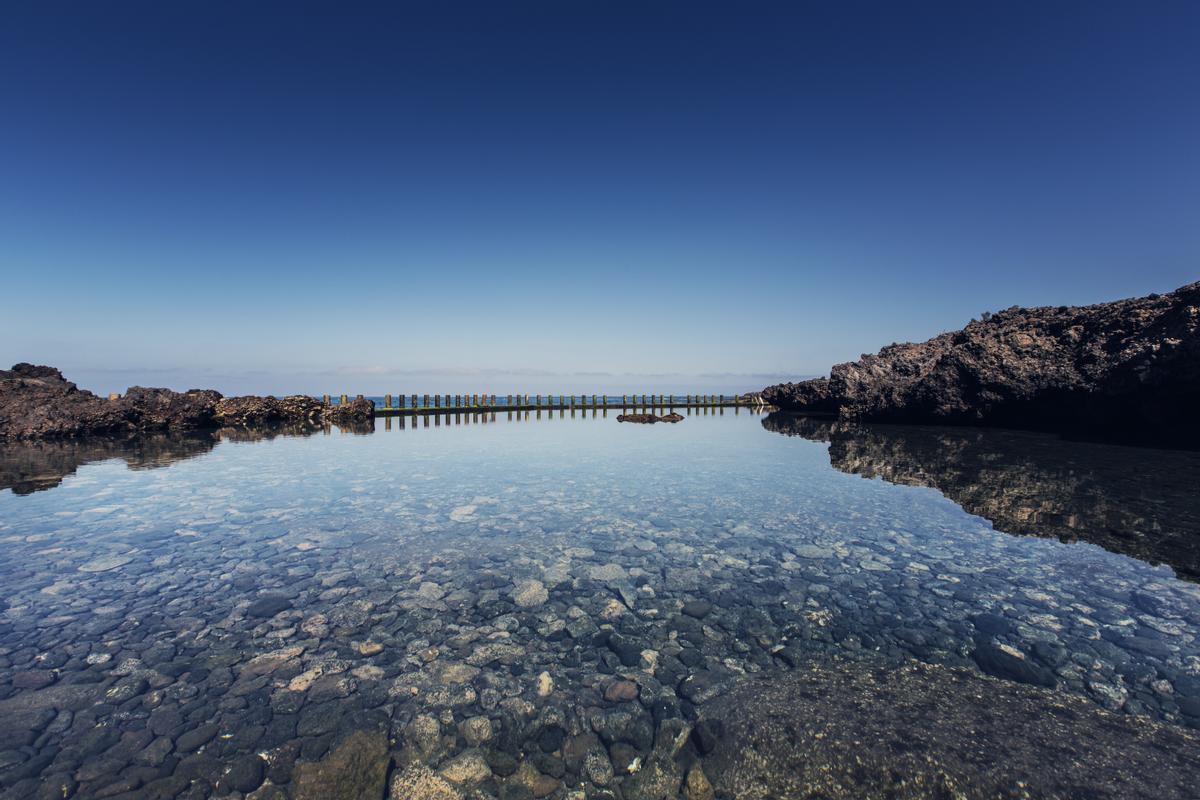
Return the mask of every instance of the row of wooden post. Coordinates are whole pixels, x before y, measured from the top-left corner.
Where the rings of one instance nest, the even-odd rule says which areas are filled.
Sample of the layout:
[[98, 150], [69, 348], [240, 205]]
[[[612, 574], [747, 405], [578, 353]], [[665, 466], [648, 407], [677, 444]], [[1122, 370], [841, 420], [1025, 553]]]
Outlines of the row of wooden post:
[[[454, 425], [495, 422], [497, 411], [480, 409], [471, 411], [453, 410], [447, 409], [443, 413], [412, 415], [412, 425], [415, 429], [418, 425], [418, 419], [422, 419], [424, 428], [431, 428], [431, 418], [433, 427], [450, 426], [452, 418]], [[609, 407], [571, 408], [556, 407], [552, 408], [510, 409], [506, 411], [508, 421], [530, 420], [530, 414], [536, 414], [535, 419], [541, 420], [543, 411], [547, 413], [547, 418], [553, 420], [554, 416], [553, 411], [558, 409], [561, 420], [569, 412], [572, 419], [576, 418], [577, 410], [585, 420], [589, 409], [592, 413], [592, 419], [601, 413], [607, 419], [609, 409], [618, 410], [614, 405]], [[694, 406], [697, 415], [725, 415], [725, 406]], [[405, 415], [395, 415], [400, 429], [405, 429]], [[384, 416], [385, 430], [392, 430], [392, 416]], [[732, 409], [735, 414], [740, 413], [740, 408], [736, 406]]]
[[[398, 405], [393, 405], [393, 394], [384, 396], [384, 409], [486, 408], [498, 407], [496, 394], [469, 394], [445, 395], [445, 405], [441, 394], [429, 395], [397, 395]], [[554, 395], [546, 395], [544, 404], [542, 395], [525, 395], [509, 395], [505, 396], [504, 408], [531, 407], [575, 408], [580, 407], [604, 408], [613, 407], [607, 395], [591, 395], [589, 405], [587, 395], [558, 395], [556, 404]], [[620, 406], [725, 405], [726, 395], [701, 395], [669, 396], [660, 394], [622, 395]], [[340, 396], [340, 404], [348, 403], [348, 396], [344, 394]], [[330, 395], [323, 395], [323, 402], [328, 405], [330, 401]], [[405, 403], [411, 398], [411, 406]], [[736, 401], [736, 396], [730, 399]]]

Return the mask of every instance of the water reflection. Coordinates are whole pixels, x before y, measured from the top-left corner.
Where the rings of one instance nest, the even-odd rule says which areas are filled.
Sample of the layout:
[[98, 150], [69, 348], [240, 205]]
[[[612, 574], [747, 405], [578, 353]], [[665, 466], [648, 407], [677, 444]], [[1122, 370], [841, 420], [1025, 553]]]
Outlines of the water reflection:
[[1152, 563], [1169, 565], [1183, 578], [1200, 581], [1200, 454], [1061, 440], [1052, 436], [1023, 432], [969, 428], [863, 425], [772, 412], [761, 423], [766, 430], [829, 444], [829, 460], [836, 470], [896, 484], [933, 487], [967, 511], [990, 520], [997, 529], [1009, 533], [1087, 542]]
[[337, 431], [359, 435], [374, 433], [374, 422], [359, 425], [336, 427], [329, 426], [291, 425], [250, 428], [226, 428], [202, 431], [177, 431], [118, 437], [96, 437], [6, 443], [0, 447], [0, 490], [11, 489], [15, 495], [26, 495], [58, 487], [66, 477], [73, 475], [83, 465], [114, 459], [123, 459], [130, 470], [156, 469], [209, 453], [222, 441], [249, 442], [268, 440], [283, 436], [306, 436]]

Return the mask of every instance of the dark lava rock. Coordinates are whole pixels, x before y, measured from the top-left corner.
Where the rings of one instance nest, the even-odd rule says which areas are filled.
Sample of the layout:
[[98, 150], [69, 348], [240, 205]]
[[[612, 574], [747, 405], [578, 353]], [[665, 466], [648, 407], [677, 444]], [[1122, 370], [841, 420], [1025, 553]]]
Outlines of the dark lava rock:
[[219, 727], [215, 724], [204, 724], [186, 731], [179, 736], [176, 741], [176, 749], [182, 753], [196, 750], [215, 738]]
[[835, 661], [783, 674], [745, 680], [728, 694], [703, 709], [702, 716], [720, 719], [726, 731], [703, 764], [718, 797], [929, 798], [1063, 797], [1172, 799], [1193, 797], [1200, 770], [1200, 733], [1105, 711], [1083, 698], [980, 676], [972, 670], [909, 662], [888, 669]]
[[71, 437], [97, 433], [119, 434], [148, 430], [182, 429], [211, 426], [213, 410], [221, 395], [216, 392], [199, 390], [179, 393], [164, 389], [130, 388], [124, 397], [114, 400], [103, 399], [68, 382], [56, 368], [21, 363], [6, 371], [0, 369], [0, 439], [30, 439], [50, 437]]
[[763, 399], [785, 411], [827, 413], [862, 421], [989, 425], [1046, 430], [1083, 432], [1110, 437], [1167, 441], [1174, 445], [1200, 446], [1200, 422], [1193, 410], [1200, 406], [1200, 282], [1171, 293], [1080, 307], [1009, 308], [922, 343], [893, 344], [856, 362], [834, 365], [828, 378], [773, 386], [763, 390]]
[[292, 797], [296, 800], [378, 800], [383, 797], [390, 758], [386, 733], [359, 731], [351, 734], [321, 761], [297, 764], [293, 784]]
[[973, 655], [975, 661], [983, 671], [996, 677], [1039, 686], [1052, 687], [1056, 684], [1055, 676], [1051, 671], [1027, 659], [1016, 656], [988, 642], [978, 642]]
[[659, 416], [652, 413], [636, 413], [632, 414], [619, 414], [616, 418], [618, 422], [624, 422], [646, 424], [652, 424], [660, 422], [676, 423], [685, 419], [682, 415], [675, 413]]
[[360, 398], [341, 406], [326, 406], [312, 397], [296, 396], [281, 398], [251, 396], [226, 398], [214, 390], [193, 390], [181, 393], [162, 388], [130, 387], [123, 396], [107, 399], [77, 387], [54, 368], [21, 363], [8, 370], [0, 370], [0, 440], [63, 438], [97, 435], [123, 435], [151, 431], [175, 431], [283, 423], [313, 426], [323, 421], [356, 426], [374, 421], [374, 401]]
[[715, 750], [724, 733], [724, 724], [717, 718], [706, 718], [697, 722], [692, 731], [692, 740], [701, 754], [707, 755]]
[[712, 609], [712, 604], [704, 600], [691, 600], [684, 603], [681, 610], [683, 614], [696, 619], [702, 619], [708, 615]]
[[630, 667], [640, 664], [641, 652], [643, 648], [641, 644], [622, 635], [613, 633], [607, 642], [609, 649], [616, 654], [623, 666]]
[[1013, 628], [1012, 623], [1003, 617], [992, 613], [983, 613], [975, 616], [972, 620], [977, 630], [989, 636], [998, 636], [1008, 634]]
[[247, 616], [263, 618], [269, 618], [283, 611], [291, 608], [292, 604], [289, 598], [276, 595], [264, 595], [253, 601], [246, 610]]
[[256, 755], [246, 755], [233, 760], [229, 767], [228, 771], [223, 777], [218, 788], [247, 793], [257, 789], [263, 782], [265, 775], [265, 767], [263, 759]]
[[707, 703], [727, 691], [732, 682], [732, 676], [724, 672], [716, 670], [701, 670], [689, 676], [681, 682], [678, 691], [680, 695], [696, 705]]

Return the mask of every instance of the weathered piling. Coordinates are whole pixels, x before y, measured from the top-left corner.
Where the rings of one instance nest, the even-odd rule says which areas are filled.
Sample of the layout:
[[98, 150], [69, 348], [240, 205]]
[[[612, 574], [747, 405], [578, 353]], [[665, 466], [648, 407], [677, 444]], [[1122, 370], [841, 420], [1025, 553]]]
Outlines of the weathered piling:
[[[559, 410], [559, 418], [566, 418], [566, 411], [584, 411], [583, 419], [588, 409], [596, 410], [610, 408], [617, 400], [605, 394], [550, 394], [546, 395], [472, 393], [468, 394], [384, 395], [376, 411], [377, 416], [408, 414], [466, 413], [475, 415], [465, 420], [459, 420], [454, 424], [467, 424], [494, 421], [496, 411], [527, 411], [548, 410], [552, 419], [554, 410]], [[749, 396], [715, 394], [675, 395], [667, 393], [620, 395], [620, 406], [625, 409], [695, 408], [698, 414], [708, 413], [705, 409], [711, 408], [713, 414], [720, 413], [716, 409], [751, 404]], [[347, 394], [341, 394], [340, 403], [349, 403]], [[325, 395], [322, 402], [328, 403], [331, 396]]]

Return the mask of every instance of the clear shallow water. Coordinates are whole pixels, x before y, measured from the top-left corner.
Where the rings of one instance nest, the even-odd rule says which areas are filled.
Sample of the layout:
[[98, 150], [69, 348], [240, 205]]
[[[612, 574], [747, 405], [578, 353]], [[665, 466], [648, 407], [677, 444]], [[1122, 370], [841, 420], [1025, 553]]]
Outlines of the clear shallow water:
[[[264, 782], [296, 788], [296, 763], [318, 761], [350, 730], [383, 730], [410, 750], [435, 719], [436, 762], [479, 743], [494, 774], [484, 786], [503, 785], [508, 770], [556, 796], [589, 782], [588, 767], [564, 749], [563, 736], [594, 730], [619, 777], [670, 719], [687, 719], [747, 674], [786, 670], [830, 653], [875, 664], [909, 658], [955, 664], [1080, 695], [1110, 709], [1193, 727], [1200, 723], [1200, 590], [1189, 580], [1188, 547], [1177, 529], [1195, 517], [1188, 494], [1122, 473], [1106, 491], [1105, 527], [1077, 514], [1068, 545], [1058, 529], [1011, 536], [929, 487], [972, 486], [972, 507], [1013, 528], [1002, 509], [1031, 506], [1060, 518], [1063, 496], [1079, 495], [1057, 468], [963, 481], [965, 459], [912, 469], [913, 452], [945, 452], [904, 429], [870, 429], [857, 435], [796, 428], [730, 409], [666, 426], [619, 425], [611, 415], [497, 415], [496, 422], [378, 421], [372, 434], [342, 432], [246, 441], [218, 436], [3, 451], [11, 491], [0, 492], [0, 713], [13, 720], [0, 740], [0, 784], [15, 792], [71, 781], [80, 795], [209, 796]], [[1032, 437], [1020, 453], [1075, 454], [1071, 475], [1136, 452]], [[891, 466], [928, 487], [862, 479]], [[1182, 487], [1197, 459], [1162, 453]], [[1153, 552], [1111, 545], [1121, 523]], [[978, 460], [996, 467], [1017, 452], [985, 444]]]

